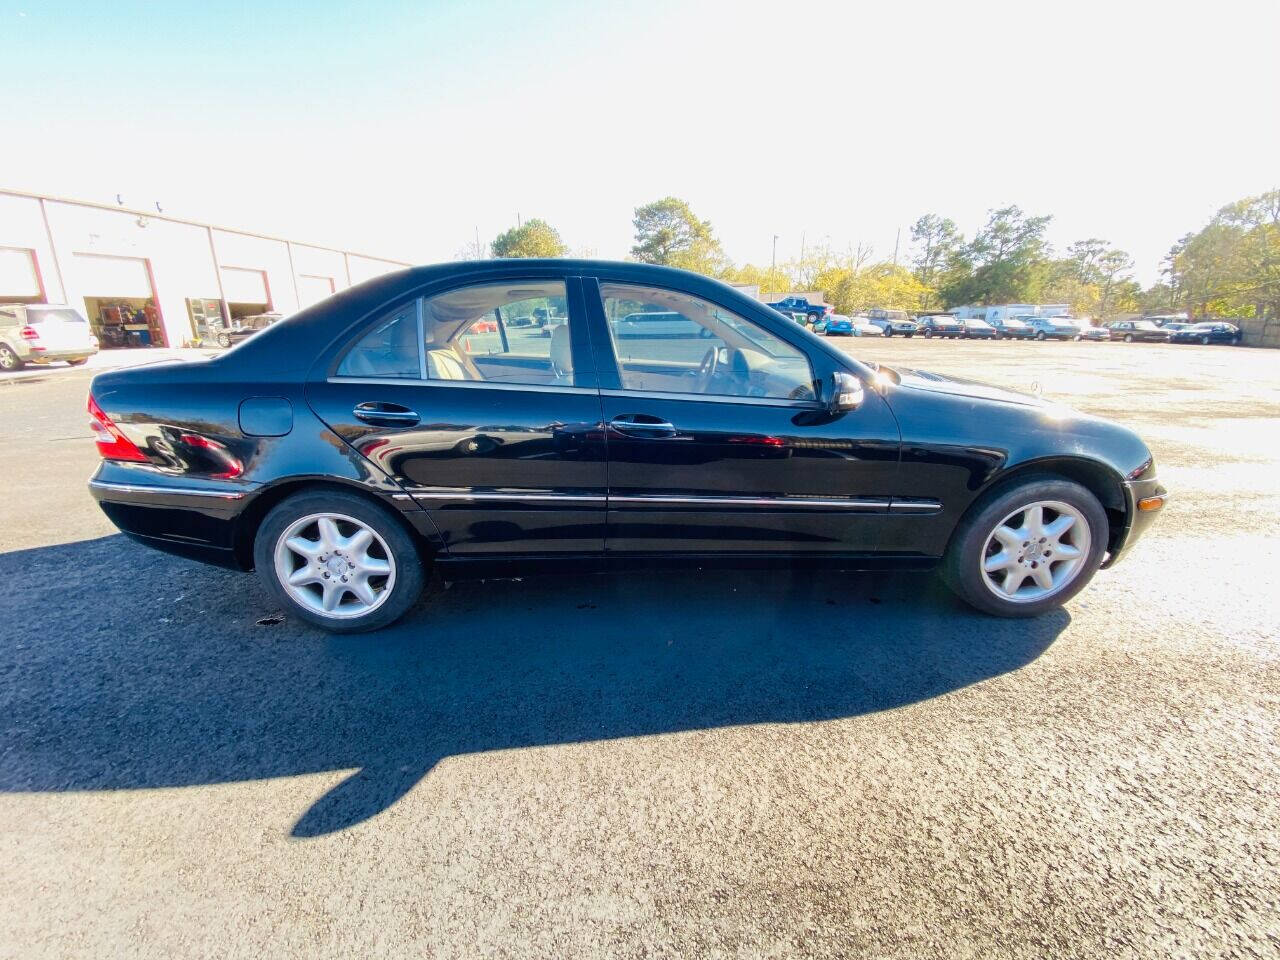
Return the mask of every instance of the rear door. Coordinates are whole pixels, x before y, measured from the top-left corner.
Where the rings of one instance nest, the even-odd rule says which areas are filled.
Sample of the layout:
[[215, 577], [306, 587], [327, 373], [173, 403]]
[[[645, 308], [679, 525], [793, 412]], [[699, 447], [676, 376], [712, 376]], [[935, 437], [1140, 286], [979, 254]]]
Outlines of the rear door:
[[[605, 443], [599, 427], [601, 411], [577, 278], [543, 274], [513, 274], [426, 291], [424, 295], [392, 306], [364, 326], [309, 378], [308, 400], [320, 418], [353, 447], [397, 481], [411, 497], [430, 512], [452, 556], [599, 554], [603, 549], [606, 488]], [[544, 325], [511, 326], [510, 318], [532, 316], [535, 309], [547, 317]]]
[[[601, 386], [601, 403], [609, 450], [608, 552], [616, 554], [858, 554], [874, 552], [881, 539], [898, 470], [899, 430], [883, 398], [869, 390], [860, 409], [832, 415], [818, 398], [819, 385], [835, 367], [832, 358], [797, 347], [805, 335], [791, 324], [771, 330], [763, 310], [752, 319], [698, 294], [640, 284], [588, 279], [584, 283]], [[651, 332], [630, 317], [643, 312], [678, 314], [683, 322], [665, 321]]]

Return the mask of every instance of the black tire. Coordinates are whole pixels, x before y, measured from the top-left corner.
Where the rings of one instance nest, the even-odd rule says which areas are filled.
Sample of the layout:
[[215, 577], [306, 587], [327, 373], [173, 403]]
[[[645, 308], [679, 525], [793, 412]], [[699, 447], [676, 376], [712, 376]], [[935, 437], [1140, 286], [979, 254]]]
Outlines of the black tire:
[[87, 363], [87, 358], [78, 358], [67, 361], [72, 366], [81, 366]]
[[933, 334], [932, 330], [926, 329], [924, 333], [924, 337], [928, 339], [932, 338]]
[[[255, 566], [269, 592], [292, 615], [333, 633], [359, 633], [386, 627], [401, 617], [419, 600], [425, 581], [424, 563], [416, 542], [404, 525], [389, 509], [356, 494], [330, 490], [318, 490], [294, 494], [277, 505], [265, 517], [257, 533], [254, 546]], [[286, 529], [297, 520], [315, 513], [334, 513], [353, 518], [368, 526], [381, 537], [395, 563], [395, 579], [389, 595], [368, 613], [357, 617], [338, 619], [309, 608], [292, 597], [277, 578], [274, 556], [277, 543]]]
[[225, 334], [219, 334], [216, 339], [217, 345], [222, 348], [228, 348], [232, 345], [229, 336]]
[[1127, 343], [1134, 343], [1134, 336], [1131, 334], [1126, 334], [1123, 339]]
[[24, 363], [12, 349], [8, 345], [0, 344], [0, 370], [7, 371], [14, 371], [21, 370], [24, 365]]
[[889, 338], [893, 336], [893, 332], [891, 327], [885, 327], [883, 333], [884, 337]]
[[1203, 345], [1210, 345], [1210, 337], [1207, 335], [1205, 335], [1200, 338], [1200, 343]]
[[1047, 340], [1047, 334], [1043, 331], [1038, 331], [1035, 335], [1035, 339], [1041, 341]]
[[[1106, 550], [1109, 530], [1105, 511], [1091, 492], [1077, 483], [1052, 475], [1032, 475], [993, 489], [970, 508], [954, 532], [942, 568], [943, 580], [962, 600], [982, 612], [1001, 617], [1033, 617], [1061, 606], [1087, 586], [1101, 563]], [[1089, 548], [1073, 578], [1057, 592], [1036, 601], [1018, 602], [997, 596], [987, 584], [979, 568], [993, 531], [1009, 514], [1038, 501], [1060, 501], [1077, 509], [1089, 525]]]

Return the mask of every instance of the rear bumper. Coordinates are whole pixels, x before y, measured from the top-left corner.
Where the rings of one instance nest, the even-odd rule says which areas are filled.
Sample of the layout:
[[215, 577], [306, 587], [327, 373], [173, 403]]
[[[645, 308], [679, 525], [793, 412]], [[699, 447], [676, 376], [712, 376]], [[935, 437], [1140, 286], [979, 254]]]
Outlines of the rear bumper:
[[1123, 486], [1126, 503], [1126, 524], [1120, 535], [1111, 546], [1109, 554], [1102, 567], [1110, 567], [1117, 563], [1151, 526], [1162, 511], [1169, 497], [1167, 490], [1154, 478], [1135, 481], [1126, 481]]
[[32, 351], [19, 357], [24, 363], [33, 364], [82, 359], [95, 355], [98, 350], [92, 346], [79, 349], [68, 349], [60, 348], [41, 351]]
[[236, 551], [236, 522], [256, 485], [176, 477], [145, 466], [103, 462], [89, 481], [89, 490], [110, 520], [127, 536], [148, 546], [192, 559], [234, 569], [247, 569]]

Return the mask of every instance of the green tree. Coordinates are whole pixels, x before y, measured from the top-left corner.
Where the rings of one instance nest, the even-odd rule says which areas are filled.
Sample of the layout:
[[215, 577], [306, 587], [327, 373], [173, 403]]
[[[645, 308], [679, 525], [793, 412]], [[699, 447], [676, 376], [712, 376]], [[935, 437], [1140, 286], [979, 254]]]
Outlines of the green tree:
[[636, 242], [631, 251], [632, 256], [640, 262], [672, 266], [712, 275], [722, 274], [728, 264], [710, 223], [696, 217], [686, 201], [670, 196], [635, 209], [634, 224]]
[[758, 267], [752, 264], [746, 264], [741, 267], [728, 265], [719, 273], [719, 278], [730, 284], [756, 285], [762, 294], [785, 294], [794, 288], [791, 276], [783, 269], [778, 267]]
[[500, 258], [551, 258], [563, 256], [569, 250], [556, 230], [543, 220], [534, 218], [499, 235], [492, 243], [493, 256]]
[[1043, 282], [1046, 257], [1045, 231], [1052, 218], [1048, 216], [1030, 217], [1014, 205], [990, 211], [987, 222], [968, 246], [953, 257], [948, 277], [940, 289], [944, 302], [950, 305], [968, 302], [987, 303], [1034, 301]]
[[925, 310], [936, 305], [936, 291], [946, 272], [952, 264], [958, 250], [964, 246], [964, 240], [952, 220], [933, 214], [926, 214], [918, 219], [911, 227], [910, 234], [914, 252], [911, 263], [915, 277], [924, 289], [919, 307]]
[[1108, 249], [1098, 255], [1095, 261], [1097, 298], [1096, 307], [1092, 312], [1096, 319], [1103, 319], [1117, 312], [1129, 312], [1136, 306], [1140, 289], [1132, 279], [1133, 259], [1126, 252], [1115, 249]]
[[863, 266], [847, 265], [830, 267], [815, 277], [814, 287], [823, 291], [825, 299], [834, 306], [838, 312], [851, 315], [863, 313], [873, 308], [917, 310], [926, 289], [911, 269], [888, 262], [881, 262]]

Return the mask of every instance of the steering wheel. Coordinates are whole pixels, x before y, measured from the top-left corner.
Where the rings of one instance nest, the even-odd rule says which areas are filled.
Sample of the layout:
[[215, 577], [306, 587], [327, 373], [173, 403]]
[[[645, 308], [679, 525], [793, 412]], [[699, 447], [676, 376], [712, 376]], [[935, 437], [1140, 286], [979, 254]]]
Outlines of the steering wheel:
[[696, 392], [705, 392], [716, 372], [718, 360], [718, 350], [713, 347], [708, 349], [702, 358], [694, 375], [697, 384]]

